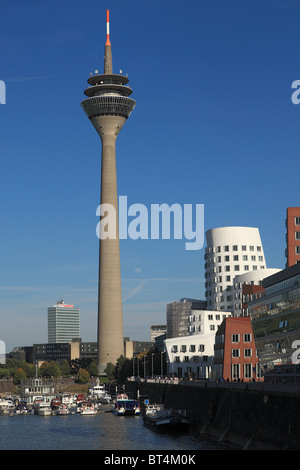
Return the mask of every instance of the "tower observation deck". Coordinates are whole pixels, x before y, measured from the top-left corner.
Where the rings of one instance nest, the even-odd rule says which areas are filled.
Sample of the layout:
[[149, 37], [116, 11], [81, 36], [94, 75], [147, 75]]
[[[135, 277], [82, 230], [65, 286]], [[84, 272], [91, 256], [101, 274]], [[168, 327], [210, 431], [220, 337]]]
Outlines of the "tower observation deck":
[[127, 85], [129, 81], [127, 77], [113, 73], [111, 48], [109, 28], [109, 12], [107, 9], [107, 18], [106, 22], [107, 30], [104, 61], [104, 73], [92, 75], [88, 78], [89, 87], [83, 92], [88, 97], [81, 102], [81, 106], [96, 130], [101, 139], [102, 146], [101, 163], [101, 192], [100, 203], [113, 205], [116, 215], [116, 238], [100, 237], [99, 256], [98, 314], [98, 370], [100, 374], [104, 373], [107, 363], [115, 364], [118, 358], [124, 354], [123, 324], [119, 240], [118, 212], [117, 174], [116, 167], [116, 140], [120, 131], [136, 105], [135, 101], [129, 97], [132, 93], [131, 88]]

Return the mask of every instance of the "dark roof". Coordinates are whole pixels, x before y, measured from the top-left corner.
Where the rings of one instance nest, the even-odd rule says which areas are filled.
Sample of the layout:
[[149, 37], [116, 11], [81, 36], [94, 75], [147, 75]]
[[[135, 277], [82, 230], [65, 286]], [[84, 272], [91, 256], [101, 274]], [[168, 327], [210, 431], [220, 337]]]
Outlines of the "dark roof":
[[297, 275], [300, 274], [300, 263], [296, 263], [298, 264], [293, 265], [274, 274], [264, 279], [262, 282], [263, 287], [269, 287], [273, 285], [288, 279]]

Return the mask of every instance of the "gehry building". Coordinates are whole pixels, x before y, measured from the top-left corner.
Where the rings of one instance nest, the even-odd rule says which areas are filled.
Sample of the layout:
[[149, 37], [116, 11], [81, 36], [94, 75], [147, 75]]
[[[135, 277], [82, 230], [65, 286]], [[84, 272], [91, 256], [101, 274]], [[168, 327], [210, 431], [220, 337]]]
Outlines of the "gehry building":
[[214, 310], [234, 311], [234, 304], [233, 281], [236, 276], [252, 271], [258, 271], [266, 269], [266, 263], [262, 244], [258, 228], [233, 226], [231, 227], [223, 227], [211, 229], [206, 232], [206, 238], [207, 246], [205, 250], [205, 293], [207, 304], [207, 309]]

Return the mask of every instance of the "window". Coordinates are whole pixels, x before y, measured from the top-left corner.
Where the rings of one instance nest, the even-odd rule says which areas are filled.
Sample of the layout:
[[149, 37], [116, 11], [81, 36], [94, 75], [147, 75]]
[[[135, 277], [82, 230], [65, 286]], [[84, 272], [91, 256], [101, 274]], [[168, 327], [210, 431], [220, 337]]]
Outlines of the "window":
[[224, 251], [227, 252], [229, 251], [229, 246], [228, 245], [224, 247]]
[[251, 342], [252, 338], [252, 334], [251, 333], [247, 333], [243, 335], [243, 338], [244, 342]]
[[261, 252], [261, 246], [257, 246], [257, 251], [260, 252]]
[[208, 315], [208, 320], [213, 320], [213, 315], [211, 314]]
[[300, 217], [295, 217], [295, 225], [300, 225]]
[[199, 352], [204, 352], [205, 348], [204, 344], [199, 344], [198, 349]]
[[239, 256], [238, 255], [234, 255], [234, 258], [233, 256], [234, 261], [238, 261], [239, 260]]
[[244, 269], [245, 271], [249, 271], [249, 265], [244, 265]]
[[242, 251], [246, 251], [247, 250], [246, 245], [242, 245]]
[[251, 379], [252, 375], [252, 365], [250, 364], [244, 364], [244, 378], [247, 379]]
[[254, 255], [251, 256], [251, 261], [256, 261], [256, 256]]
[[240, 340], [240, 335], [238, 334], [232, 334], [231, 339], [232, 343], [239, 342]]
[[240, 357], [240, 350], [238, 349], [232, 349], [232, 357]]
[[175, 356], [175, 362], [179, 363], [180, 361], [180, 357], [179, 356]]
[[215, 325], [210, 325], [210, 330], [213, 331], [215, 330]]
[[171, 349], [172, 354], [173, 353], [176, 353], [178, 350], [178, 346], [177, 345], [173, 345]]
[[233, 251], [238, 251], [238, 246], [236, 245], [233, 246]]
[[225, 261], [225, 262], [229, 262], [230, 261], [230, 257], [231, 256], [227, 255], [224, 257]]
[[243, 261], [247, 261], [248, 259], [248, 255], [243, 255]]
[[196, 350], [196, 346], [194, 345], [190, 345], [189, 350], [191, 352], [195, 352]]
[[295, 238], [296, 240], [300, 240], [300, 231], [296, 231], [295, 234]]
[[186, 345], [181, 345], [180, 351], [182, 352], [186, 352]]
[[225, 271], [228, 272], [230, 271], [230, 266], [228, 265], [225, 266]]
[[252, 355], [252, 350], [251, 348], [247, 348], [245, 349], [244, 350], [244, 357], [251, 357]]
[[226, 282], [230, 282], [231, 281], [231, 277], [232, 276], [228, 275], [226, 277]]
[[232, 379], [239, 379], [240, 377], [240, 365], [238, 364], [233, 364], [232, 367]]
[[295, 249], [296, 254], [300, 254], [300, 246], [296, 246]]
[[239, 271], [240, 268], [239, 265], [235, 265], [234, 267], [234, 271]]

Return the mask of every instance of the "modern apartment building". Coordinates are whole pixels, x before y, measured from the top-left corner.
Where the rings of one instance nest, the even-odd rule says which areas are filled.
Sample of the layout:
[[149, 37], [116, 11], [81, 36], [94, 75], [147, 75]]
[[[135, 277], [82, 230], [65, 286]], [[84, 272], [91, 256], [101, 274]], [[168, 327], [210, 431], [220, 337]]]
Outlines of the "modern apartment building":
[[233, 227], [222, 227], [209, 230], [206, 233], [206, 237], [207, 245], [205, 251], [205, 293], [207, 304], [207, 309], [216, 310], [234, 311], [233, 279], [238, 275], [253, 271], [266, 269], [266, 262], [258, 228], [248, 227]]
[[286, 267], [289, 267], [299, 262], [300, 260], [300, 207], [287, 207], [286, 222]]
[[80, 339], [80, 309], [75, 307], [70, 304], [65, 304], [63, 300], [59, 300], [54, 306], [48, 308], [48, 343], [70, 343], [74, 339]]
[[167, 338], [169, 338], [181, 336], [185, 336], [189, 334], [189, 328], [188, 319], [190, 315], [192, 310], [200, 310], [206, 308], [206, 302], [202, 300], [193, 299], [187, 298], [181, 298], [180, 300], [167, 304], [167, 309], [166, 313], [167, 319]]

